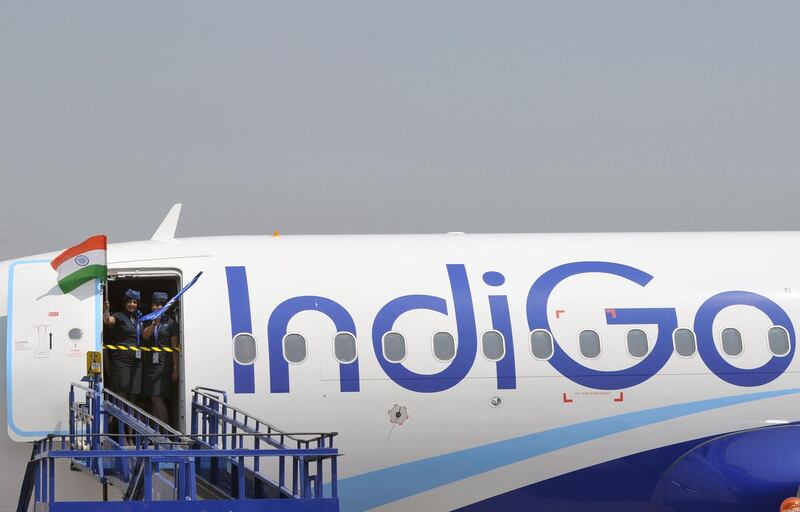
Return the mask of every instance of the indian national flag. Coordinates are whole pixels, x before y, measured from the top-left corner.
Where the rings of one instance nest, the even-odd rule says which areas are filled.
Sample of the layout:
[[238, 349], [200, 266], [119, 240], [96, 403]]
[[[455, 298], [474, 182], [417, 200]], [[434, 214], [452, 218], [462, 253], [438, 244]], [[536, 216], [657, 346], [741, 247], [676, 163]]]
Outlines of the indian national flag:
[[55, 258], [51, 263], [52, 268], [58, 272], [58, 284], [63, 293], [68, 293], [86, 282], [96, 278], [105, 280], [107, 276], [106, 253], [107, 240], [105, 235], [96, 235], [73, 247], [67, 249]]

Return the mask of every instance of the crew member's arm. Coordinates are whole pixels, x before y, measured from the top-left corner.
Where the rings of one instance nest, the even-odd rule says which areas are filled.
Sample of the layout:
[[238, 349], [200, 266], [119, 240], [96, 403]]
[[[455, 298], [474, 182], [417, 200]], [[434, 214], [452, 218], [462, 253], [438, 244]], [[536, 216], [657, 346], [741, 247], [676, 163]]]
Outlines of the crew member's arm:
[[154, 331], [156, 325], [160, 324], [160, 316], [151, 322], [148, 326], [146, 326], [142, 332], [142, 335], [145, 340], [149, 341]]
[[[108, 382], [111, 374], [110, 357], [108, 350], [104, 349], [102, 352], [102, 363], [103, 373], [102, 377], [104, 382]], [[103, 318], [103, 324], [112, 328], [116, 323], [116, 318], [110, 315], [108, 301], [104, 301]]]
[[103, 321], [105, 325], [110, 326], [114, 326], [116, 323], [116, 318], [110, 314], [109, 308], [109, 303], [106, 301], [104, 304], [103, 317]]

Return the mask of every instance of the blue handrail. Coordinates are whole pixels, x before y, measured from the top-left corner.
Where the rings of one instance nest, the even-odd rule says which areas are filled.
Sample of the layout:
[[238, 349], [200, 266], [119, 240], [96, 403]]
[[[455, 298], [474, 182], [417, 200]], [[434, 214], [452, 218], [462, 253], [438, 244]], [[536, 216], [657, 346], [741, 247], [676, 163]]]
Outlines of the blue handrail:
[[[191, 432], [205, 447], [221, 449], [244, 449], [246, 443], [256, 450], [261, 449], [262, 444], [279, 450], [303, 449], [333, 449], [333, 442], [336, 432], [326, 433], [313, 432], [305, 433], [288, 433], [259, 418], [255, 417], [228, 403], [226, 394], [219, 390], [199, 387], [193, 389]], [[252, 466], [246, 467], [234, 464], [232, 470], [245, 472], [254, 482], [254, 494], [270, 491], [274, 491], [285, 497], [321, 496], [326, 476], [324, 462], [329, 461], [331, 490], [332, 495], [335, 499], [338, 493], [337, 480], [337, 457], [321, 458], [291, 459], [291, 472], [287, 471], [287, 455], [278, 455], [277, 480], [263, 473], [261, 457], [255, 457]], [[209, 466], [198, 466], [198, 472], [214, 484], [225, 483], [218, 473], [219, 469], [212, 460]], [[308, 476], [311, 487], [299, 485]], [[234, 494], [239, 491], [231, 489]]]
[[[315, 510], [329, 512], [338, 511], [337, 480], [337, 459], [340, 455], [333, 445], [334, 433], [287, 433], [227, 403], [225, 391], [208, 388], [195, 388], [192, 406], [192, 434], [181, 433], [103, 387], [99, 379], [88, 379], [71, 385], [69, 393], [69, 434], [49, 436], [35, 443], [27, 471], [20, 497], [20, 509], [25, 510], [32, 495], [36, 504], [47, 503], [50, 511], [90, 510], [91, 502], [59, 502], [56, 498], [56, 460], [69, 458], [72, 467], [84, 470], [98, 479], [105, 487], [108, 482], [124, 487], [128, 510], [139, 510], [130, 502], [166, 501], [170, 510], [197, 510], [198, 485], [212, 484], [217, 504], [226, 510], [262, 510], [258, 504], [277, 499], [290, 499], [281, 505], [282, 510]], [[329, 481], [332, 486], [323, 494], [323, 481]], [[270, 465], [261, 462], [278, 459], [278, 464]], [[106, 510], [113, 510], [114, 503], [108, 502]], [[291, 461], [291, 471], [287, 471], [287, 461]]]

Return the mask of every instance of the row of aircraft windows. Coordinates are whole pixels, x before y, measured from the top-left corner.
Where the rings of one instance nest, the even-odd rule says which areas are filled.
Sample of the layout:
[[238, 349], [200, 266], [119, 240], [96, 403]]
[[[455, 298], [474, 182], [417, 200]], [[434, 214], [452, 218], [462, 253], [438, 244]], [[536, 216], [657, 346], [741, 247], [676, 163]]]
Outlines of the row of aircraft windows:
[[[283, 354], [286, 361], [296, 364], [304, 362], [307, 356], [307, 344], [304, 335], [289, 332], [283, 339]], [[533, 330], [529, 338], [531, 355], [538, 360], [548, 360], [554, 354], [554, 342], [552, 334], [546, 330]], [[354, 361], [357, 357], [356, 338], [352, 333], [340, 332], [335, 335], [333, 341], [334, 356], [338, 362], [346, 364]], [[387, 332], [382, 339], [383, 355], [390, 362], [401, 362], [407, 357], [406, 338], [399, 332]], [[503, 334], [492, 329], [481, 335], [481, 351], [488, 361], [497, 361], [505, 357], [505, 344]], [[439, 361], [448, 362], [455, 358], [456, 344], [454, 336], [450, 333], [442, 331], [434, 334], [432, 340], [433, 355]], [[647, 356], [651, 348], [647, 333], [640, 329], [630, 329], [626, 335], [626, 349], [631, 358], [640, 359]], [[582, 330], [578, 336], [578, 347], [581, 355], [587, 359], [597, 359], [602, 353], [601, 338], [595, 330]], [[680, 357], [691, 357], [697, 352], [697, 345], [694, 331], [681, 327], [673, 332], [674, 349]], [[772, 326], [767, 333], [767, 341], [770, 352], [776, 356], [786, 356], [790, 350], [789, 334], [782, 326]], [[255, 339], [250, 334], [240, 334], [234, 338], [234, 356], [240, 364], [249, 364], [255, 360]], [[736, 328], [724, 328], [721, 332], [720, 339], [723, 352], [730, 357], [740, 356], [744, 348], [741, 334]]]
[[[288, 333], [283, 340], [283, 354], [286, 361], [296, 364], [304, 362], [307, 356], [307, 346], [305, 337], [297, 333]], [[345, 364], [353, 362], [357, 358], [356, 339], [351, 333], [341, 332], [335, 335], [333, 342], [334, 355], [337, 361]], [[400, 362], [404, 360], [407, 354], [405, 337], [397, 332], [389, 332], [384, 335], [382, 342], [384, 357], [391, 362]], [[442, 331], [435, 333], [432, 339], [433, 353], [436, 359], [443, 362], [450, 362], [456, 355], [456, 345], [454, 336], [450, 333]], [[484, 356], [491, 361], [501, 360], [505, 355], [504, 339], [501, 333], [497, 331], [488, 331], [483, 334], [481, 342]], [[234, 345], [235, 359], [242, 364], [248, 364], [255, 360], [254, 345], [255, 341], [249, 334], [236, 336]], [[252, 340], [253, 349], [249, 348]]]
[[[640, 329], [631, 329], [626, 336], [626, 346], [628, 354], [635, 359], [641, 359], [648, 355], [650, 348], [647, 333]], [[532, 331], [530, 338], [530, 345], [532, 354], [535, 358], [545, 360], [550, 358], [553, 353], [553, 339], [551, 334], [544, 330]], [[697, 345], [694, 331], [682, 327], [673, 332], [673, 343], [675, 351], [682, 357], [691, 357], [697, 352]], [[773, 325], [767, 332], [767, 341], [770, 352], [775, 356], [786, 356], [790, 350], [790, 344], [788, 332], [782, 327]], [[589, 359], [596, 359], [602, 354], [600, 335], [594, 330], [584, 330], [579, 333], [578, 339], [580, 352], [583, 357]], [[727, 355], [733, 357], [741, 355], [744, 348], [740, 331], [734, 328], [724, 328], [721, 332], [720, 339], [723, 352]]]

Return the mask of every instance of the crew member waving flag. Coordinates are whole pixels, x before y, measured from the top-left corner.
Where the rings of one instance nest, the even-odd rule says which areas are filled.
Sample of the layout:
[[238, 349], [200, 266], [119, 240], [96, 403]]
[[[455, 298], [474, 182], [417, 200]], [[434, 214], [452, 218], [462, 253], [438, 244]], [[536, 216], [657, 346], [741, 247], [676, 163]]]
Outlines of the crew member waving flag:
[[89, 238], [80, 244], [65, 250], [52, 261], [50, 266], [57, 271], [58, 287], [65, 293], [69, 293], [84, 283], [96, 278], [103, 280], [107, 278], [106, 248], [107, 244], [106, 235], [97, 235]]

